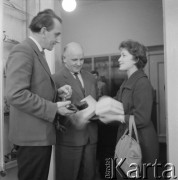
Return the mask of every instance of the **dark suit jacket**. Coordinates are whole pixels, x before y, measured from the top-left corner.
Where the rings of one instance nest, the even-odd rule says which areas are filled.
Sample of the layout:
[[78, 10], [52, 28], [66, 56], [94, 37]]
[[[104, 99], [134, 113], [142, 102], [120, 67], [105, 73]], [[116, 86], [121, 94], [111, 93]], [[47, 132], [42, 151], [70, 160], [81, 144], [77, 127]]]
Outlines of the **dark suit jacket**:
[[12, 142], [17, 145], [26, 146], [41, 146], [55, 144], [56, 137], [55, 134], [55, 129], [53, 123], [57, 109], [57, 105], [54, 103], [57, 91], [53, 80], [47, 63], [35, 43], [29, 38], [14, 47], [12, 51], [9, 56], [7, 63], [7, 70], [6, 93], [8, 102], [10, 105], [10, 122], [9, 137]]
[[143, 162], [155, 162], [155, 158], [158, 158], [158, 140], [157, 135], [153, 126], [151, 119], [152, 108], [153, 102], [153, 90], [151, 85], [146, 75], [142, 70], [138, 70], [127, 80], [123, 82], [118, 93], [117, 94], [116, 99], [123, 103], [124, 111], [126, 115], [125, 122], [126, 120], [126, 124], [120, 124], [118, 131], [118, 138], [119, 140], [125, 130], [126, 126], [128, 126], [129, 118], [130, 115], [134, 115], [135, 119], [136, 126], [138, 131], [139, 140], [141, 145], [143, 160]]
[[[75, 118], [73, 120], [71, 115], [71, 118], [67, 117], [63, 117], [60, 119], [60, 123], [64, 125], [67, 129], [66, 132], [63, 132], [57, 131], [57, 144], [69, 145], [72, 146], [79, 146], [84, 145], [89, 142], [92, 143], [96, 143], [97, 141], [97, 123], [95, 122], [91, 122], [85, 127], [81, 129], [80, 130], [76, 128], [74, 124], [71, 123], [72, 119], [74, 122]], [[76, 104], [80, 102], [84, 97], [82, 91], [76, 82], [76, 80], [66, 67], [64, 67], [64, 68], [53, 76], [56, 83], [57, 88], [62, 86], [66, 84], [71, 85], [72, 89], [72, 95], [71, 99], [70, 99], [73, 104]], [[94, 98], [96, 99], [96, 81], [93, 75], [86, 71], [81, 70], [81, 75], [84, 83], [85, 91], [85, 96], [90, 95]]]

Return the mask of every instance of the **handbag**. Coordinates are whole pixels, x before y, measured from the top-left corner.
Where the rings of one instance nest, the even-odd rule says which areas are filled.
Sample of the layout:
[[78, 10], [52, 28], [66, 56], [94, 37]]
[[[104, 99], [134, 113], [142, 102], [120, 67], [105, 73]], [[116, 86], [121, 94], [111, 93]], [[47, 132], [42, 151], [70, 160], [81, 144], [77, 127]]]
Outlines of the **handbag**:
[[[115, 151], [116, 169], [117, 171], [122, 177], [123, 175], [130, 178], [137, 177], [139, 176], [141, 168], [142, 159], [142, 155], [138, 137], [137, 131], [134, 119], [134, 116], [131, 115], [129, 119], [129, 129], [127, 128], [122, 136], [118, 142], [116, 146]], [[133, 137], [132, 131], [133, 132], [135, 133], [135, 140]]]

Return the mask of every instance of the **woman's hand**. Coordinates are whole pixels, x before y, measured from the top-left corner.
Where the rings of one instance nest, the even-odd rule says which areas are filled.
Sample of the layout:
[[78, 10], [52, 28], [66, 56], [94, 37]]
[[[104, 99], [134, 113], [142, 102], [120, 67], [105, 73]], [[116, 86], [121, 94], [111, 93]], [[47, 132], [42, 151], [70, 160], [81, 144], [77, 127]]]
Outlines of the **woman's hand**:
[[123, 123], [125, 122], [124, 117], [125, 119], [125, 115], [110, 114], [101, 114], [103, 115], [99, 116], [100, 121], [106, 124], [111, 122], [115, 121]]
[[105, 96], [105, 97], [100, 98], [96, 105], [96, 109], [95, 112], [96, 114], [102, 122], [107, 123], [114, 121], [124, 122], [124, 117], [125, 119], [124, 113], [123, 104], [120, 102], [110, 97]]

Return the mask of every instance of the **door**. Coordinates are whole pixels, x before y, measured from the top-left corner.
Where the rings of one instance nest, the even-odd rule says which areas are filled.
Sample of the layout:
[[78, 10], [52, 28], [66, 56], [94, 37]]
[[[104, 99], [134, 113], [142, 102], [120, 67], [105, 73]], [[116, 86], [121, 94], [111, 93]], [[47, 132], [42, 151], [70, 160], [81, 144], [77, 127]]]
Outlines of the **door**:
[[159, 141], [162, 142], [166, 142], [166, 122], [165, 103], [165, 87], [164, 68], [164, 57], [163, 48], [162, 50], [158, 50], [151, 52], [150, 51], [149, 58], [149, 77], [152, 85], [155, 91], [156, 101], [156, 125], [159, 138]]

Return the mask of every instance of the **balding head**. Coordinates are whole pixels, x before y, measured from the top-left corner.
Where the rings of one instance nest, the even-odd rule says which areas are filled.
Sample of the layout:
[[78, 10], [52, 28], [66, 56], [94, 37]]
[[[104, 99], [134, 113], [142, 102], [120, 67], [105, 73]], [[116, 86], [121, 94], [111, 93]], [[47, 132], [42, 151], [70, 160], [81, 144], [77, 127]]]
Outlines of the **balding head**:
[[64, 49], [63, 56], [63, 60], [65, 64], [66, 67], [72, 72], [79, 72], [81, 69], [83, 65], [84, 59], [83, 60], [84, 55], [82, 46], [78, 43], [74, 42], [70, 42], [72, 43], [67, 44]]
[[74, 42], [71, 42], [69, 43], [65, 46], [63, 54], [65, 57], [69, 55], [78, 54], [83, 54], [83, 50], [82, 46], [78, 43]]

